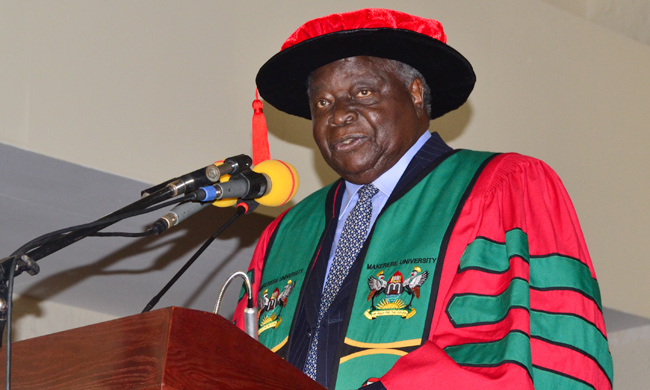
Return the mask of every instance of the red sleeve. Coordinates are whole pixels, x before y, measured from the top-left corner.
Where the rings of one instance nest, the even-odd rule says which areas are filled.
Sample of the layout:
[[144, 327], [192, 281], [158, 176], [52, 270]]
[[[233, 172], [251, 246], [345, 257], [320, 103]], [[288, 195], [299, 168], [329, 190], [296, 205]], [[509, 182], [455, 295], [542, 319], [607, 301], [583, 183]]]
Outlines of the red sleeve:
[[419, 388], [428, 389], [477, 389], [488, 390], [548, 388], [561, 389], [611, 389], [612, 368], [595, 274], [573, 206], [559, 178], [548, 166], [538, 160], [514, 154], [498, 155], [490, 162], [478, 179], [459, 216], [448, 244], [429, 340], [415, 351], [401, 358], [381, 380], [388, 390]]
[[[260, 283], [262, 276], [263, 267], [266, 254], [270, 241], [278, 225], [288, 210], [287, 210], [278, 217], [265, 229], [260, 237], [255, 249], [254, 253], [247, 272], [251, 279], [252, 287], [253, 301], [257, 303]], [[247, 297], [247, 293], [244, 293], [236, 307], [233, 318], [233, 323], [242, 330], [244, 330], [244, 310], [246, 307]]]

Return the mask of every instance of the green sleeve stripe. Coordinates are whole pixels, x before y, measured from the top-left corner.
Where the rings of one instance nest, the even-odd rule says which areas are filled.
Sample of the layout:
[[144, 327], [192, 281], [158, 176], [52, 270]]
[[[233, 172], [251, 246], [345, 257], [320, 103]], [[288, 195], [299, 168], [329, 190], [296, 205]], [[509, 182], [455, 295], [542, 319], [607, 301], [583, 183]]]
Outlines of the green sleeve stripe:
[[513, 363], [524, 367], [531, 376], [532, 369], [532, 361], [530, 351], [530, 340], [527, 335], [519, 331], [512, 331], [502, 339], [497, 341], [478, 343], [470, 343], [461, 345], [445, 347], [444, 350], [450, 357], [460, 365], [468, 366], [493, 367], [508, 363]]
[[460, 260], [459, 273], [471, 269], [478, 270], [488, 273], [506, 273], [510, 267], [510, 258], [519, 257], [530, 264], [530, 287], [539, 290], [553, 290], [564, 289], [577, 291], [594, 301], [602, 311], [600, 292], [597, 281], [591, 276], [591, 272], [588, 266], [577, 259], [559, 254], [552, 254], [529, 256], [527, 234], [520, 229], [514, 229], [506, 232], [505, 243], [496, 242], [483, 237], [478, 237], [467, 246]]
[[539, 290], [560, 289], [576, 290], [594, 301], [602, 311], [601, 299], [599, 287], [597, 281], [591, 275], [590, 269], [587, 265], [576, 259], [558, 254], [553, 254], [542, 257], [533, 257], [530, 261], [530, 283], [531, 287]]
[[544, 389], [560, 389], [583, 390], [595, 390], [594, 386], [583, 381], [577, 378], [570, 377], [565, 374], [539, 367], [534, 365], [532, 370], [534, 383], [535, 388]]
[[471, 243], [466, 248], [460, 260], [459, 273], [468, 269], [476, 269], [491, 273], [505, 273], [509, 268], [509, 260], [513, 257], [519, 257], [528, 262], [529, 257], [528, 242], [526, 233], [519, 229], [514, 229], [505, 233], [506, 239], [505, 243], [496, 242], [483, 237], [478, 237]]
[[580, 317], [567, 314], [550, 313], [533, 310], [531, 310], [531, 337], [538, 338], [553, 344], [561, 345], [579, 352], [593, 359], [601, 368], [611, 383], [613, 376], [613, 365], [611, 356], [609, 352], [607, 340], [597, 327]]
[[474, 326], [497, 323], [503, 320], [512, 308], [522, 308], [528, 311], [530, 306], [529, 286], [526, 280], [518, 278], [513, 278], [505, 291], [498, 295], [459, 294], [452, 297], [447, 308], [447, 314], [452, 324], [456, 327]]

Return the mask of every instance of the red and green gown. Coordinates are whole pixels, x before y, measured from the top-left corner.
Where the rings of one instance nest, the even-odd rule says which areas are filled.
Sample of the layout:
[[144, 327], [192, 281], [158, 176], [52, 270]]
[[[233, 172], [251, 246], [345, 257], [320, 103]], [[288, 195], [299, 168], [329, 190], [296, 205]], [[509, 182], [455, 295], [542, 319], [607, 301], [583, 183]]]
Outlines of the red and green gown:
[[[331, 388], [358, 388], [369, 378], [379, 378], [387, 389], [612, 389], [613, 373], [597, 280], [572, 203], [557, 175], [542, 161], [516, 154], [493, 154], [460, 150], [445, 156], [382, 211], [357, 262], [363, 262], [354, 275], [358, 281], [351, 294], [342, 342], [337, 353], [335, 376]], [[273, 303], [260, 308], [260, 342], [281, 355], [291, 343], [292, 320], [318, 253], [325, 224], [326, 204], [337, 204], [330, 199], [341, 194], [340, 181], [309, 196], [269, 225], [260, 238], [248, 272], [253, 280], [253, 300]], [[241, 299], [235, 313], [235, 324], [243, 328], [243, 310], [246, 299]]]

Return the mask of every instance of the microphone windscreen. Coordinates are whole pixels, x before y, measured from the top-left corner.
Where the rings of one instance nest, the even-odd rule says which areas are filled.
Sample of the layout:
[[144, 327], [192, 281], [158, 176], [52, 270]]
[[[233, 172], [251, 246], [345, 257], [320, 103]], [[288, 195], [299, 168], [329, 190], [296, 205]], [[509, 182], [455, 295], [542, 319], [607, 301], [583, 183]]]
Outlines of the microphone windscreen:
[[266, 174], [270, 178], [271, 186], [271, 190], [265, 195], [257, 199], [257, 202], [263, 205], [272, 207], [284, 205], [294, 197], [299, 187], [299, 178], [296, 170], [291, 164], [278, 160], [266, 160], [251, 168], [254, 172]]

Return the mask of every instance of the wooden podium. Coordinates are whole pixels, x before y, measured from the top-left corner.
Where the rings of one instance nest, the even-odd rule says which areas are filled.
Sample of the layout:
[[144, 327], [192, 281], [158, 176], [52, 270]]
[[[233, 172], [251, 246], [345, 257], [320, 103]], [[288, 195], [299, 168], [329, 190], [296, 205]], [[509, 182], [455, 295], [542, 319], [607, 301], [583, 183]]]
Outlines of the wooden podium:
[[[221, 317], [211, 313], [174, 307], [154, 311], [22, 341], [12, 344], [12, 389], [93, 390], [154, 390], [275, 389], [325, 390], [321, 386]], [[1, 378], [4, 378], [5, 356], [3, 347], [1, 357]]]

